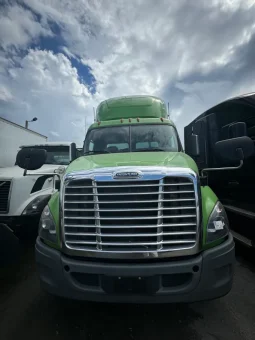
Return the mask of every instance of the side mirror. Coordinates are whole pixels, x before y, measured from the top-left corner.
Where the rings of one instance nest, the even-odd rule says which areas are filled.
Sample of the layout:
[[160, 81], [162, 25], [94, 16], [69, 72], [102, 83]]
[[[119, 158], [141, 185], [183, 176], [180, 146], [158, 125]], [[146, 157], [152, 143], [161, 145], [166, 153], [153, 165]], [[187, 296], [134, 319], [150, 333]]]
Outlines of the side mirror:
[[16, 157], [16, 164], [23, 169], [28, 170], [36, 170], [40, 168], [45, 162], [47, 157], [47, 153], [46, 150], [42, 149], [28, 148], [22, 148], [18, 153]]
[[199, 136], [194, 134], [193, 133], [190, 137], [190, 150], [191, 156], [199, 156], [200, 152], [199, 147]]
[[233, 161], [243, 161], [244, 159], [249, 157], [254, 154], [254, 144], [252, 139], [246, 136], [242, 137], [239, 137], [225, 140], [217, 142], [215, 145], [215, 150], [218, 155], [222, 158], [226, 160]]
[[75, 143], [71, 143], [70, 147], [71, 149], [71, 162], [77, 158], [76, 149], [76, 144]]

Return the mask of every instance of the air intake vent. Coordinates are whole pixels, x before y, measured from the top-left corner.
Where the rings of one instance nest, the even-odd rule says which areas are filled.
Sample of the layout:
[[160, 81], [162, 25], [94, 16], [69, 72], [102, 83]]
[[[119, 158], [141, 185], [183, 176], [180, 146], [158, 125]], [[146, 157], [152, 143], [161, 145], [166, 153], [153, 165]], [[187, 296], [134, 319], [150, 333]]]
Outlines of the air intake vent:
[[11, 182], [10, 180], [6, 180], [6, 181], [1, 180], [0, 183], [0, 213], [8, 213], [9, 203], [9, 196], [10, 192]]

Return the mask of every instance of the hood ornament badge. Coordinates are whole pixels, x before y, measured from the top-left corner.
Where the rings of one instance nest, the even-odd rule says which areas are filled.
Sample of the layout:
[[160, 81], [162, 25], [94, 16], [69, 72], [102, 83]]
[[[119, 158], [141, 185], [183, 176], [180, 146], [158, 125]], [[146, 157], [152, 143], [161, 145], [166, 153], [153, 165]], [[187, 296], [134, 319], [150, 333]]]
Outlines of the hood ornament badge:
[[114, 173], [113, 174], [113, 179], [137, 179], [142, 177], [142, 172], [140, 171], [119, 171]]

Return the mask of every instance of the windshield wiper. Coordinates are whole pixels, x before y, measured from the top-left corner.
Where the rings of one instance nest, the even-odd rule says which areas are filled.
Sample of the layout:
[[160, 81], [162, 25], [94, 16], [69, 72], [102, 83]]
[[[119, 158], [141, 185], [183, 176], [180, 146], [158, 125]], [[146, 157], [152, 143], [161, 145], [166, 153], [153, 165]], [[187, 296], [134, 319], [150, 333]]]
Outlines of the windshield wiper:
[[109, 151], [103, 150], [99, 151], [89, 151], [83, 154], [86, 156], [86, 155], [101, 154], [109, 153]]
[[[146, 148], [142, 148], [140, 149], [139, 149], [131, 151], [132, 152], [162, 152], [162, 151], [165, 152], [170, 151], [165, 149], [159, 148], [152, 148], [150, 149]], [[86, 156], [87, 155], [99, 154], [112, 153], [106, 150], [101, 150], [103, 151], [89, 151], [83, 154]], [[119, 153], [121, 153], [121, 150], [119, 150]], [[112, 152], [115, 153], [117, 152]], [[127, 152], [126, 150], [125, 152]]]
[[139, 151], [145, 152], [149, 152], [160, 151], [164, 151], [164, 152], [169, 150], [158, 148], [150, 148], [152, 149], [145, 148], [141, 148], [133, 151], [134, 152], [141, 152]]

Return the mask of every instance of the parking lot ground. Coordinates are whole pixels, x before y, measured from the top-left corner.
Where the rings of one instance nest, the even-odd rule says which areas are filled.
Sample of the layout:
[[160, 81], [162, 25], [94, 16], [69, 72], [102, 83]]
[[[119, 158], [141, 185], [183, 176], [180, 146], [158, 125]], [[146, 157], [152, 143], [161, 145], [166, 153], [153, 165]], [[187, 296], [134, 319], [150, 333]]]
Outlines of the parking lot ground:
[[33, 242], [25, 242], [22, 249], [20, 263], [10, 271], [1, 271], [0, 296], [0, 340], [9, 340], [24, 339], [31, 340], [71, 339], [98, 340], [106, 339], [115, 340], [139, 339], [182, 340], [186, 339], [203, 340], [221, 340], [225, 339], [238, 340], [244, 339], [249, 340], [255, 340], [255, 253], [238, 246], [236, 251], [237, 259], [233, 289], [229, 295], [217, 300], [192, 304], [170, 305], [140, 305], [91, 303], [63, 300], [59, 300], [49, 296], [41, 291], [35, 268]]

